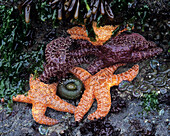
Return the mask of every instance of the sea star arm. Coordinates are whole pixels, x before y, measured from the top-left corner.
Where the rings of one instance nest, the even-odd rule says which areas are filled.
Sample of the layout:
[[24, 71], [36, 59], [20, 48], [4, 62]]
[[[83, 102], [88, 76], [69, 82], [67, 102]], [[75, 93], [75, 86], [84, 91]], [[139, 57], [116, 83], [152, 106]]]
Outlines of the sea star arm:
[[80, 57], [72, 57], [70, 60], [71, 63], [73, 64], [75, 64], [69, 67], [73, 67], [74, 65], [78, 65], [84, 63], [90, 63], [89, 60], [90, 59], [88, 59], [84, 56]]
[[76, 76], [78, 78], [84, 83], [85, 80], [91, 76], [91, 74], [82, 68], [78, 67], [73, 67], [75, 68], [71, 68], [70, 71], [70, 72]]
[[90, 38], [82, 35], [75, 35], [77, 34], [69, 36], [73, 39], [79, 40], [78, 39], [86, 40], [90, 41]]
[[137, 75], [139, 70], [139, 65], [134, 65], [132, 68], [125, 72], [120, 74], [114, 75], [113, 74], [111, 81], [113, 82], [110, 83], [110, 87], [116, 85], [120, 85], [118, 84], [124, 80], [132, 81]]
[[93, 92], [90, 88], [89, 90], [85, 90], [83, 95], [82, 96], [82, 97], [77, 107], [76, 108], [74, 115], [75, 119], [75, 121], [80, 121], [83, 117], [88, 111], [92, 105], [94, 101], [94, 97]]
[[86, 30], [87, 29], [83, 26], [81, 27], [75, 26], [75, 27], [68, 29], [67, 32], [68, 33], [71, 35], [80, 35], [85, 37], [86, 36], [87, 37], [88, 36]]
[[86, 48], [88, 47], [82, 47], [79, 49], [74, 50], [69, 52], [69, 55], [72, 57], [80, 57], [90, 55], [96, 55], [96, 56], [101, 54], [101, 51], [97, 48], [94, 47], [96, 46], [92, 46], [90, 47]]
[[43, 104], [39, 103], [34, 103], [32, 109], [32, 115], [34, 119], [37, 123], [48, 125], [53, 125], [58, 123], [59, 122], [55, 119], [50, 118], [46, 116], [45, 117], [46, 108]]
[[39, 79], [45, 82], [46, 82], [51, 78], [49, 77], [53, 77], [57, 76], [57, 71], [56, 67], [48, 65], [47, 64], [44, 68], [44, 70], [42, 74], [40, 75]]
[[89, 121], [90, 120], [94, 120], [95, 118], [97, 119], [101, 117], [105, 117], [108, 113], [110, 111], [111, 103], [110, 88], [108, 88], [107, 86], [98, 90], [95, 90], [94, 94], [97, 101], [97, 110], [93, 113], [88, 116]]
[[58, 83], [52, 83], [54, 84], [49, 84], [48, 87], [49, 87], [51, 92], [48, 93], [54, 93], [52, 94], [56, 95], [57, 87]]
[[58, 111], [69, 112], [70, 113], [74, 113], [76, 107], [64, 101], [56, 95], [54, 97], [50, 98], [51, 99], [47, 102], [49, 103], [48, 106], [49, 107]]
[[149, 49], [145, 51], [142, 51], [132, 52], [131, 58], [128, 60], [127, 61], [131, 62], [135, 62], [145, 59], [147, 59], [156, 55], [160, 54], [163, 50], [160, 48], [151, 48], [153, 49]]
[[87, 71], [92, 74], [94, 74], [103, 68], [105, 65], [103, 61], [104, 60], [98, 59], [94, 61], [87, 67]]
[[104, 68], [107, 69], [112, 72], [112, 74], [116, 71], [118, 67], [126, 65], [125, 63], [118, 63], [120, 64], [116, 64], [108, 68]]
[[37, 78], [35, 80], [33, 74], [31, 74], [29, 80], [30, 89], [31, 89], [35, 88], [35, 84], [37, 84], [41, 81]]
[[31, 99], [27, 96], [23, 95], [16, 95], [18, 96], [13, 96], [13, 101], [21, 102], [30, 103], [31, 103]]

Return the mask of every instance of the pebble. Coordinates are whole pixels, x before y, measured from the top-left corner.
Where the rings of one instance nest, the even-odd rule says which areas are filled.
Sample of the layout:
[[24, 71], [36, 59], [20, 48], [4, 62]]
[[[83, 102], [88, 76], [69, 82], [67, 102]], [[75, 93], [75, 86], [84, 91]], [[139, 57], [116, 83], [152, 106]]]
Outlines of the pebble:
[[166, 85], [165, 77], [158, 77], [153, 81], [153, 85], [156, 86], [161, 87]]
[[161, 94], [166, 94], [167, 93], [167, 89], [165, 88], [161, 88], [160, 90]]
[[159, 65], [159, 61], [154, 59], [150, 61], [150, 65], [152, 69], [156, 69]]
[[38, 129], [41, 135], [47, 135], [48, 133], [48, 127], [43, 125], [40, 125]]
[[122, 81], [118, 86], [118, 88], [121, 92], [122, 91], [128, 90], [127, 89], [130, 84], [130, 82], [126, 80]]
[[161, 109], [159, 112], [159, 116], [163, 115], [164, 113], [164, 109]]

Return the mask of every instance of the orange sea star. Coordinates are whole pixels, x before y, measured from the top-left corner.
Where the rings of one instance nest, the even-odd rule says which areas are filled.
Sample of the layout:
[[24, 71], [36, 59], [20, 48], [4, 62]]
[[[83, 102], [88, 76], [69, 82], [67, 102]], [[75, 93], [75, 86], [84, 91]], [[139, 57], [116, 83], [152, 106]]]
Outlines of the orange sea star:
[[53, 125], [59, 122], [55, 119], [50, 118], [45, 116], [46, 108], [49, 107], [58, 111], [68, 112], [70, 113], [74, 113], [76, 107], [64, 101], [56, 95], [57, 83], [50, 84], [46, 84], [42, 82], [38, 79], [33, 79], [33, 75], [31, 75], [30, 78], [29, 82], [30, 86], [30, 90], [28, 92], [28, 96], [22, 95], [13, 96], [13, 101], [29, 103], [33, 105], [32, 110], [32, 115], [35, 121], [41, 124], [49, 125]]
[[76, 26], [72, 28], [67, 30], [67, 31], [71, 36], [72, 39], [81, 39], [90, 41], [93, 45], [97, 46], [98, 45], [103, 45], [103, 43], [104, 43], [108, 40], [109, 40], [112, 35], [112, 32], [119, 26], [115, 26], [115, 27], [111, 25], [106, 25], [102, 27], [103, 26], [97, 27], [97, 22], [93, 21], [93, 24], [92, 24], [94, 31], [97, 36], [96, 35], [96, 40], [95, 42], [91, 41], [87, 34], [86, 29], [84, 25], [81, 27]]
[[123, 64], [116, 64], [111, 67], [100, 70], [99, 72], [92, 76], [92, 75], [85, 70], [81, 68], [77, 67], [72, 68], [70, 71], [72, 73], [80, 79], [84, 83], [85, 89], [84, 93], [74, 113], [75, 119], [75, 121], [80, 121], [83, 117], [88, 111], [92, 105], [94, 101], [94, 98], [96, 98], [97, 102], [97, 110], [93, 113], [88, 116], [89, 121], [90, 120], [94, 120], [94, 118], [98, 119], [98, 118], [106, 116], [110, 110], [111, 104], [110, 87], [115, 86], [113, 85], [118, 85], [121, 81], [126, 80], [131, 81], [135, 78], [138, 73], [139, 69], [139, 66], [137, 65], [133, 66], [132, 68], [125, 72], [120, 74], [114, 75], [113, 74], [116, 69], [120, 66], [125, 65]]

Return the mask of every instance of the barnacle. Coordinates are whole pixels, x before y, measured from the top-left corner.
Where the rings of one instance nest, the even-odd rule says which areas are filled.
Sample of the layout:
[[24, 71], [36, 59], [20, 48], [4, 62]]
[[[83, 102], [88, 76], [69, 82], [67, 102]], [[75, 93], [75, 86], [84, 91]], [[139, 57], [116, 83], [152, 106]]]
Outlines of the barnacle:
[[118, 91], [114, 90], [116, 89], [111, 88], [111, 92], [113, 92], [113, 96], [112, 94], [111, 99], [112, 97], [111, 106], [110, 112], [112, 113], [116, 113], [120, 112], [123, 108], [125, 108], [127, 104], [126, 101], [127, 100], [125, 100], [121, 97], [119, 96]]

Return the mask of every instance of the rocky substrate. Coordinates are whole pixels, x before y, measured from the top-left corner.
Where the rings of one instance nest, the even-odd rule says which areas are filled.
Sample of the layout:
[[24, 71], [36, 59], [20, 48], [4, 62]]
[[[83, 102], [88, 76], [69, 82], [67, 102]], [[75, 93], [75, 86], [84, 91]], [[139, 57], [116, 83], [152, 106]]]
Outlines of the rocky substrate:
[[[51, 109], [47, 109], [46, 115], [52, 118], [56, 118], [62, 122], [53, 126], [47, 126], [38, 124], [33, 120], [31, 112], [31, 105], [23, 103], [14, 103], [12, 112], [8, 113], [3, 109], [1, 104], [0, 115], [0, 135], [5, 136], [13, 136], [15, 135], [20, 136], [33, 135], [31, 136], [40, 135], [47, 135], [51, 136], [60, 135], [64, 136], [71, 135], [116, 135], [114, 136], [123, 135], [144, 135], [148, 136], [153, 135], [167, 136], [170, 128], [169, 123], [169, 99], [170, 95], [169, 80], [169, 76], [170, 71], [169, 66], [169, 62], [165, 62], [166, 69], [163, 66], [160, 73], [159, 70], [152, 70], [152, 66], [154, 69], [154, 65], [152, 65], [153, 60], [159, 62], [158, 59], [151, 59], [139, 63], [140, 67], [140, 71], [138, 75], [132, 83], [126, 84], [120, 84], [119, 87], [111, 87], [112, 101], [112, 105], [111, 109], [109, 113], [105, 118], [97, 120], [91, 121], [87, 120], [87, 114], [84, 118], [80, 123], [74, 121], [74, 116], [68, 113], [59, 112]], [[142, 96], [152, 90], [152, 89], [156, 90], [158, 93], [160, 103], [157, 111], [153, 111], [153, 110], [146, 112], [142, 106]], [[89, 114], [95, 111], [97, 106], [96, 101], [88, 113]], [[118, 70], [117, 73], [122, 72], [128, 69], [132, 64]], [[133, 88], [134, 85], [140, 92], [137, 93], [138, 95], [132, 91], [129, 90]], [[79, 100], [74, 101], [71, 100], [67, 101], [77, 106]], [[153, 73], [150, 75], [154, 77], [148, 77], [149, 73]], [[163, 78], [160, 80], [155, 80], [158, 78]], [[157, 71], [155, 73], [152, 71]], [[163, 73], [162, 77], [161, 71]], [[153, 80], [152, 78], [157, 78]], [[158, 64], [154, 63], [156, 65]]]

